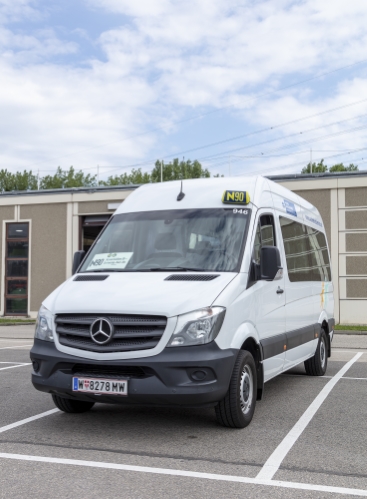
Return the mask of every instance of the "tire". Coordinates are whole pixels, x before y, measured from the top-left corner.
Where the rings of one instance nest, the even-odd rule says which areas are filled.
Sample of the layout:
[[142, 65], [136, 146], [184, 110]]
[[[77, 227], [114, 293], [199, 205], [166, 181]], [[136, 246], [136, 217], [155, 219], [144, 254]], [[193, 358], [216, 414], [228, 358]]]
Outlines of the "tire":
[[77, 400], [67, 399], [56, 395], [52, 395], [53, 401], [57, 408], [66, 413], [83, 413], [89, 410], [94, 406], [94, 402], [88, 402]]
[[321, 329], [319, 340], [316, 350], [315, 355], [311, 358], [305, 361], [304, 364], [307, 375], [312, 376], [322, 376], [326, 373], [328, 356], [327, 349], [327, 339], [326, 334], [324, 329]]
[[256, 367], [254, 359], [250, 352], [242, 349], [239, 353], [235, 363], [228, 391], [224, 399], [219, 402], [215, 408], [217, 422], [223, 426], [233, 428], [244, 428], [251, 422], [255, 408], [257, 396], [257, 382]]

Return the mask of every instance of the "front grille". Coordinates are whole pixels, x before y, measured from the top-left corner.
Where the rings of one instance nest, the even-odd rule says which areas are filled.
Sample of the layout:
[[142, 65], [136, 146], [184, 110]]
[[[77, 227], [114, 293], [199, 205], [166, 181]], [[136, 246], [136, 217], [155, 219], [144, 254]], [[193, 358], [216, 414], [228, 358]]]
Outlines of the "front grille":
[[102, 366], [82, 364], [77, 364], [73, 366], [72, 371], [73, 375], [98, 378], [109, 378], [113, 379], [134, 378], [143, 378], [149, 376], [141, 367], [135, 366]]
[[165, 280], [170, 281], [210, 281], [220, 276], [218, 275], [198, 274], [174, 274], [165, 278]]
[[[60, 314], [56, 316], [56, 332], [58, 333], [60, 344], [66, 346], [77, 349], [103, 353], [114, 352], [121, 352], [151, 349], [157, 345], [163, 334], [165, 329], [167, 320], [166, 317], [160, 316], [119, 315], [115, 314], [104, 315], [99, 314]], [[112, 341], [105, 345], [100, 345], [94, 342], [90, 335], [90, 327], [95, 320], [101, 318], [106, 318], [113, 324], [115, 329]]]

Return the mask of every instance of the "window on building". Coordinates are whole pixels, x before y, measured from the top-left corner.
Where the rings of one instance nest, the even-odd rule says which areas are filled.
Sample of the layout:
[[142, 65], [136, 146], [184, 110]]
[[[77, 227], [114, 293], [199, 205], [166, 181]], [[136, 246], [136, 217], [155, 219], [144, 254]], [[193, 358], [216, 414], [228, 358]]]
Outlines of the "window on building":
[[28, 268], [29, 246], [29, 223], [8, 223], [6, 228], [5, 283], [5, 315], [27, 315], [28, 307]]
[[87, 216], [82, 218], [81, 223], [81, 249], [87, 252], [90, 248], [110, 218], [110, 215], [101, 215], [99, 216]]
[[325, 236], [322, 232], [284, 217], [280, 217], [280, 222], [286, 256], [289, 280], [292, 282], [307, 281], [331, 281], [331, 276], [330, 261]]

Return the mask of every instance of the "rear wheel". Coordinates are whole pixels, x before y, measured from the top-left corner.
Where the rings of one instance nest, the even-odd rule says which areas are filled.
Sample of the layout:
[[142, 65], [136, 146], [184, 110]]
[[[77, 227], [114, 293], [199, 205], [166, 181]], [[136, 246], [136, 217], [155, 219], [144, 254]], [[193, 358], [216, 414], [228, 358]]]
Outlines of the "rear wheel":
[[89, 410], [94, 406], [94, 402], [88, 402], [70, 399], [66, 399], [56, 395], [52, 395], [52, 398], [57, 408], [64, 412], [69, 413], [81, 413], [85, 412]]
[[234, 428], [245, 428], [251, 421], [255, 410], [257, 391], [257, 382], [255, 361], [250, 352], [241, 349], [236, 360], [228, 391], [225, 397], [215, 408], [217, 421], [223, 426]]
[[322, 376], [326, 373], [327, 367], [327, 361], [328, 357], [327, 348], [327, 338], [324, 329], [321, 329], [319, 340], [316, 351], [314, 356], [304, 362], [306, 373], [311, 376]]

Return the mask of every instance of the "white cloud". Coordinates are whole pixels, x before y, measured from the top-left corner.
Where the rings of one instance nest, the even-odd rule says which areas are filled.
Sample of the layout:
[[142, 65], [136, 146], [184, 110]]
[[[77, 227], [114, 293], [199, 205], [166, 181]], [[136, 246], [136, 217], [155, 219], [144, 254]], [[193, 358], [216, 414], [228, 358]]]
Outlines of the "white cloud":
[[[294, 3], [289, 0], [244, 1], [208, 0], [85, 0], [85, 4], [101, 13], [106, 11], [121, 15], [121, 27], [105, 31], [97, 41], [105, 56], [105, 60], [82, 58], [80, 48], [75, 42], [60, 40], [52, 26], [40, 31], [23, 33], [12, 31], [6, 23], [24, 16], [43, 16], [39, 4], [30, 0], [0, 0], [0, 50], [0, 71], [2, 78], [0, 97], [0, 167], [20, 168], [35, 165], [41, 169], [74, 163], [76, 167], [88, 167], [98, 164], [123, 164], [154, 156], [158, 134], [141, 135], [144, 131], [161, 126], [168, 132], [179, 129], [173, 122], [189, 109], [194, 115], [202, 105], [209, 110], [228, 106], [246, 126], [260, 127], [285, 121], [353, 101], [366, 94], [367, 80], [362, 73], [360, 78], [347, 80], [343, 71], [328, 79], [329, 88], [305, 85], [251, 100], [252, 97], [365, 58], [367, 14], [364, 0], [336, 0], [331, 3], [309, 0]], [[346, 148], [357, 146], [365, 139], [362, 131], [344, 139]], [[307, 123], [315, 126], [331, 121], [329, 116], [322, 116]], [[325, 148], [340, 147], [340, 139], [325, 140]], [[298, 127], [289, 126], [277, 132], [279, 136], [291, 133]], [[342, 117], [348, 117], [354, 110], [342, 112]], [[69, 55], [77, 58], [72, 60], [59, 59]], [[293, 139], [284, 144], [297, 144]], [[273, 164], [283, 162], [272, 158]]]
[[0, 22], [10, 22], [18, 21], [24, 18], [33, 19], [37, 19], [41, 17], [41, 12], [36, 9], [36, 4], [37, 0], [0, 0]]
[[125, 64], [129, 71], [139, 70], [154, 71], [160, 75], [159, 81], [161, 88], [178, 105], [223, 105], [223, 101], [236, 94], [245, 92], [252, 88], [292, 74], [311, 74], [316, 69], [326, 69], [357, 61], [365, 57], [367, 10], [360, 1], [351, 0], [346, 10], [340, 2], [340, 15], [336, 15], [334, 9], [323, 3], [313, 1], [297, 3], [273, 0], [242, 8], [237, 5], [232, 6], [223, 0], [209, 1], [188, 0], [184, 2], [158, 2], [158, 15], [150, 15], [150, 9], [144, 10], [145, 2], [93, 0], [101, 5], [134, 16], [134, 31], [131, 27], [105, 32], [101, 38], [101, 44], [110, 59]]

